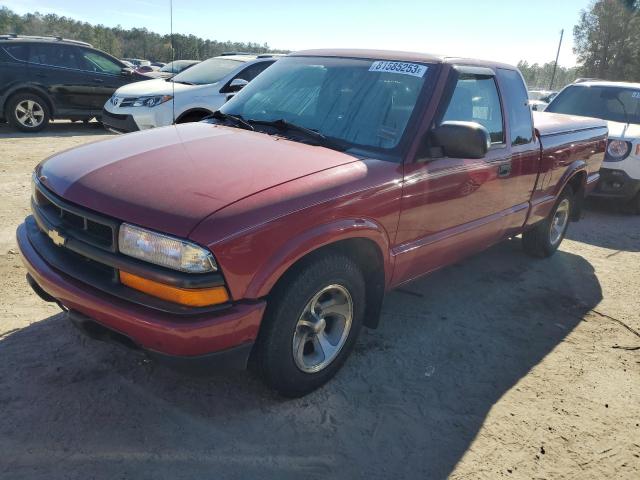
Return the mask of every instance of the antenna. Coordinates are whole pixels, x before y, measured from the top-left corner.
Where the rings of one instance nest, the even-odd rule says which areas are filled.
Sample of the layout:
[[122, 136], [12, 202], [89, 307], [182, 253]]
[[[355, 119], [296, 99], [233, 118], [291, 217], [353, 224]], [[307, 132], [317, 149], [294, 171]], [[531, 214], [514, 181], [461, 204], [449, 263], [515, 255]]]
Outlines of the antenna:
[[554, 65], [554, 67], [550, 84], [549, 89], [550, 91], [551, 89], [552, 91], [555, 78], [558, 62], [559, 55], [562, 43], [564, 30], [563, 28], [560, 33], [560, 38], [557, 53]]
[[[174, 0], [169, 0], [170, 6], [170, 38], [171, 58], [171, 62], [174, 62], [175, 58], [175, 54], [173, 32], [173, 9], [172, 5]], [[171, 98], [172, 104], [172, 123], [175, 123], [176, 118], [175, 117], [175, 83], [172, 79], [172, 100]], [[175, 64], [172, 63], [172, 70], [175, 69]]]

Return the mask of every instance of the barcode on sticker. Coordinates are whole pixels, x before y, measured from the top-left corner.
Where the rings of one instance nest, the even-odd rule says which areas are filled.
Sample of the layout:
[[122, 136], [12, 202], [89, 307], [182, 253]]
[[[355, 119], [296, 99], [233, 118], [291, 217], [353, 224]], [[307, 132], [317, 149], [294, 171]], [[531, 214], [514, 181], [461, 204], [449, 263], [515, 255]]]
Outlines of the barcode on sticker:
[[388, 61], [374, 61], [369, 70], [371, 72], [377, 72], [396, 73], [410, 75], [422, 78], [427, 70], [427, 66], [411, 63]]

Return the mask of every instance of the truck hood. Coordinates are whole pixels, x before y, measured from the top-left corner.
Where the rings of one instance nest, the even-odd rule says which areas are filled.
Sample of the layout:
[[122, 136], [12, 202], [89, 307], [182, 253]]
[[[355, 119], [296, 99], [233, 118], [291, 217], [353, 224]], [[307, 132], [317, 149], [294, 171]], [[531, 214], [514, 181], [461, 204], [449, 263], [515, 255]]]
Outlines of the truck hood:
[[609, 138], [625, 140], [632, 141], [636, 140], [640, 138], [640, 125], [636, 124], [631, 124], [609, 121], [608, 120]]
[[63, 198], [78, 205], [121, 220], [186, 238], [197, 224], [211, 214], [239, 200], [286, 182], [357, 160], [353, 156], [323, 147], [308, 145], [261, 133], [202, 123], [190, 123], [124, 135], [116, 138], [82, 146], [52, 156], [37, 166], [36, 173], [46, 187]]
[[190, 85], [168, 81], [162, 77], [153, 79], [137, 82], [127, 84], [117, 89], [114, 95], [120, 97], [133, 97], [159, 95], [171, 95], [178, 94], [185, 91], [193, 91], [203, 89], [207, 89], [211, 90], [213, 84], [203, 85]]

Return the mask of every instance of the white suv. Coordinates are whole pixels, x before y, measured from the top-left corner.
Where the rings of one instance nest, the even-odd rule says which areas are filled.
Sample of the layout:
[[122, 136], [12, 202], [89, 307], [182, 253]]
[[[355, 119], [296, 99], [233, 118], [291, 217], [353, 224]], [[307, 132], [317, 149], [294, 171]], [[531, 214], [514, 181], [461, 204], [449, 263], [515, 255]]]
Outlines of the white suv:
[[551, 112], [599, 118], [608, 122], [609, 136], [606, 154], [600, 173], [600, 179], [595, 189], [591, 195], [599, 197], [614, 199], [625, 203], [629, 202], [635, 211], [640, 215], [640, 83], [632, 83], [601, 81], [585, 81], [567, 86], [554, 98], [545, 111]]
[[118, 89], [104, 105], [101, 121], [108, 130], [123, 133], [180, 123], [198, 121], [216, 111], [230, 98], [245, 85], [276, 61], [277, 55], [259, 55], [233, 54], [211, 58], [196, 65], [169, 79], [154, 79], [127, 85]]

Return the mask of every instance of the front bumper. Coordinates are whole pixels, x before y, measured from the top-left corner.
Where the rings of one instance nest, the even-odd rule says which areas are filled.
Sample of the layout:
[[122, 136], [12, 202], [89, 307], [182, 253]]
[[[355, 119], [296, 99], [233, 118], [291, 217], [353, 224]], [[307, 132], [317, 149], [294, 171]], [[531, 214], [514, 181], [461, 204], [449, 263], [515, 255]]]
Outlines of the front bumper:
[[590, 195], [595, 197], [615, 199], [625, 202], [630, 200], [636, 196], [640, 191], [640, 180], [633, 179], [623, 170], [603, 168], [600, 171], [600, 179], [596, 187]]
[[229, 350], [241, 351], [244, 356], [243, 361], [245, 365], [252, 345], [256, 338], [266, 304], [263, 300], [251, 303], [237, 303], [219, 312], [201, 313], [190, 315], [176, 315], [137, 304], [114, 296], [78, 281], [49, 265], [36, 250], [29, 239], [26, 224], [21, 224], [17, 232], [17, 238], [23, 261], [32, 280], [42, 292], [51, 297], [68, 309], [114, 333], [129, 339], [135, 346], [147, 351], [153, 356], [187, 360]]
[[105, 105], [102, 112], [102, 121], [106, 128], [110, 129], [119, 133], [124, 133], [154, 128], [171, 125], [173, 122], [173, 105], [171, 101], [152, 107], [114, 107], [108, 101]]
[[117, 133], [126, 133], [140, 130], [138, 126], [131, 115], [121, 114], [115, 114], [103, 109], [101, 117], [101, 121], [105, 128], [109, 130], [114, 131]]

